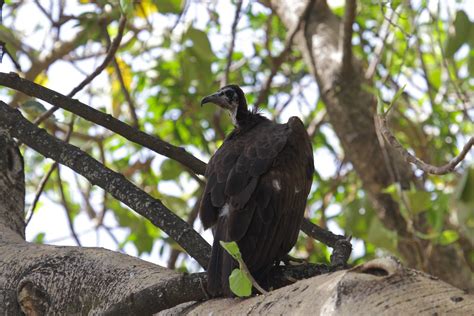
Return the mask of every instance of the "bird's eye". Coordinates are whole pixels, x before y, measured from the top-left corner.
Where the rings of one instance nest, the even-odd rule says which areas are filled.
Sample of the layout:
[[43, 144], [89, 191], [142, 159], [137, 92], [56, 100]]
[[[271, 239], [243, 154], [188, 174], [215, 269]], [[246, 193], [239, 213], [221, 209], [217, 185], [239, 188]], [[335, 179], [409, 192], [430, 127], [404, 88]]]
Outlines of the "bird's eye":
[[234, 93], [232, 91], [228, 90], [224, 92], [226, 93], [225, 94], [227, 98], [231, 100], [233, 99]]

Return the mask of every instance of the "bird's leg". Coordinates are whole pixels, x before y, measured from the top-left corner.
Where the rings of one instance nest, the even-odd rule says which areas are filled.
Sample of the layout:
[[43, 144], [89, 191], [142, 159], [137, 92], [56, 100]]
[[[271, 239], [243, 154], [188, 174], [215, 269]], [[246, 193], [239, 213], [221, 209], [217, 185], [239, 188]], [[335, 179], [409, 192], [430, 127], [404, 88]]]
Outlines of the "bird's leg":
[[280, 261], [283, 261], [285, 265], [300, 265], [308, 262], [307, 261], [307, 260], [299, 258], [297, 258], [293, 257], [288, 254], [286, 254], [284, 258]]

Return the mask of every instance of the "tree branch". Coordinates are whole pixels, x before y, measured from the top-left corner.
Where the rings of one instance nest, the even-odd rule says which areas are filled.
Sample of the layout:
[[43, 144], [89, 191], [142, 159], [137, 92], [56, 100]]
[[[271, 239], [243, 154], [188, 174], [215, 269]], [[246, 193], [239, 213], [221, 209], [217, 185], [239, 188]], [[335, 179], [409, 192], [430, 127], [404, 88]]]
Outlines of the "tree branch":
[[117, 199], [148, 219], [156, 226], [160, 228], [185, 249], [202, 267], [206, 267], [210, 256], [210, 246], [192, 227], [166, 207], [158, 200], [145, 193], [129, 181], [122, 175], [111, 170], [76, 147], [59, 140], [40, 129], [23, 117], [19, 111], [11, 108], [5, 103], [0, 101], [0, 128], [5, 130], [11, 135], [45, 156], [53, 159], [59, 163], [69, 167], [86, 178], [93, 184], [97, 185], [113, 195]]
[[189, 153], [183, 148], [174, 146], [168, 143], [129, 126], [125, 123], [78, 101], [67, 97], [59, 93], [27, 80], [20, 78], [17, 74], [13, 73], [8, 74], [0, 73], [0, 85], [8, 87], [22, 92], [30, 96], [36, 97], [49, 103], [71, 112], [83, 118], [106, 128], [122, 136], [131, 141], [141, 145], [169, 158], [177, 161], [197, 174], [205, 174], [206, 164]]
[[352, 45], [353, 25], [355, 20], [356, 14], [356, 0], [346, 0], [345, 12], [344, 17], [343, 25], [342, 48], [343, 52], [342, 59], [342, 65], [341, 70], [344, 75], [348, 75], [353, 70], [352, 61]]
[[60, 169], [58, 165], [57, 179], [61, 198], [61, 199], [65, 212], [67, 219], [68, 225], [70, 229], [71, 233], [72, 236], [78, 246], [82, 246], [82, 245], [78, 236], [78, 235], [75, 230], [74, 225], [73, 219], [71, 214], [72, 212], [71, 208], [69, 207], [69, 203], [67, 200], [63, 184], [60, 173]]
[[446, 164], [442, 166], [437, 167], [426, 163], [410, 153], [402, 146], [396, 138], [391, 132], [387, 125], [387, 122], [385, 117], [381, 115], [378, 115], [375, 117], [378, 122], [378, 125], [382, 134], [384, 138], [394, 149], [398, 151], [403, 158], [408, 162], [413, 164], [423, 171], [431, 174], [442, 175], [446, 174], [453, 171], [456, 167], [465, 157], [469, 151], [474, 145], [474, 137], [471, 137], [465, 145], [459, 155], [453, 158]]

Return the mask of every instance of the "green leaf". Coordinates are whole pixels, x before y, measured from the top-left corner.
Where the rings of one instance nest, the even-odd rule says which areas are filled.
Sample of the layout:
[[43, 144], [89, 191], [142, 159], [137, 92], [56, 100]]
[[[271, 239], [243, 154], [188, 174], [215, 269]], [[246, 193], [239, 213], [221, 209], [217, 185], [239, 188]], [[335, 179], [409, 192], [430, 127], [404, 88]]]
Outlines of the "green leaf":
[[35, 100], [31, 99], [32, 100], [27, 100], [27, 101], [23, 103], [22, 108], [34, 114], [40, 114], [48, 110], [39, 102]]
[[456, 190], [456, 198], [460, 201], [466, 204], [470, 204], [474, 207], [474, 167], [470, 167], [472, 168], [468, 168], [462, 177]]
[[[471, 48], [469, 57], [468, 58], [468, 70], [470, 77], [474, 77], [474, 45], [473, 43], [473, 48]], [[474, 34], [474, 30], [472, 33]]]
[[155, 0], [155, 3], [158, 8], [159, 13], [175, 13], [175, 14], [180, 12], [182, 8], [183, 2], [182, 0]]
[[391, 109], [392, 107], [404, 91], [406, 84], [404, 85], [397, 90], [399, 91], [397, 91], [392, 99], [388, 108], [385, 112], [386, 113], [388, 113]]
[[448, 38], [446, 45], [446, 56], [451, 59], [453, 56], [461, 46], [469, 40], [470, 36], [471, 23], [467, 15], [464, 11], [461, 10], [456, 13], [454, 24], [454, 32], [450, 32]]
[[164, 180], [170, 180], [177, 179], [181, 173], [182, 169], [181, 168], [176, 161], [170, 159], [163, 161], [163, 162], [160, 167], [161, 173], [161, 179]]
[[210, 42], [206, 33], [200, 30], [190, 27], [187, 31], [184, 38], [186, 39], [190, 39], [193, 43], [192, 47], [190, 47], [201, 60], [210, 61], [214, 59], [214, 54], [211, 47]]
[[45, 234], [46, 233], [42, 232], [38, 234], [34, 237], [33, 242], [39, 244], [43, 244], [44, 242]]
[[440, 245], [447, 245], [453, 243], [458, 240], [459, 236], [457, 232], [453, 230], [446, 230], [442, 232], [438, 241]]
[[430, 193], [425, 191], [411, 191], [407, 193], [407, 197], [409, 202], [410, 210], [413, 214], [417, 214], [427, 210], [429, 209], [431, 204]]
[[[252, 284], [250, 280], [246, 275], [244, 272], [239, 269], [234, 269], [229, 277], [229, 283], [231, 291], [235, 294], [240, 297], [247, 297], [251, 295], [252, 289]], [[222, 245], [222, 240], [221, 243]]]
[[132, 15], [133, 11], [133, 2], [128, 0], [120, 0], [120, 8], [123, 14], [124, 14], [128, 17], [130, 17]]
[[396, 251], [397, 240], [397, 236], [396, 232], [388, 230], [385, 227], [376, 216], [373, 216], [371, 222], [369, 226], [369, 230], [367, 234], [367, 241], [377, 246], [377, 247], [381, 247], [394, 252]]
[[234, 258], [237, 260], [241, 260], [241, 255], [240, 251], [236, 242], [232, 241], [233, 242], [228, 242], [220, 241], [221, 246]]

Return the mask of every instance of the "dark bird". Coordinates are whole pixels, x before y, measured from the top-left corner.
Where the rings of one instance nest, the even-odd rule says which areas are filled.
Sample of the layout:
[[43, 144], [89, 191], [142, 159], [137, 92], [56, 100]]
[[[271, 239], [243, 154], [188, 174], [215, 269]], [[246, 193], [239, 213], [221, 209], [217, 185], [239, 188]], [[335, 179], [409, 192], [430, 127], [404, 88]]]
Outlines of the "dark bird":
[[238, 245], [244, 260], [251, 273], [257, 281], [266, 275], [274, 264], [280, 262], [296, 243], [312, 181], [314, 167], [311, 142], [301, 120], [296, 117], [291, 117], [286, 124], [278, 124], [258, 114], [256, 109], [249, 111], [244, 93], [237, 85], [229, 85], [202, 99], [201, 104], [213, 103], [229, 111], [235, 127], [209, 161], [206, 171], [207, 182], [202, 198], [199, 212], [201, 221], [206, 229], [212, 226], [214, 237], [211, 259], [207, 268], [208, 282], [208, 292], [213, 296], [222, 295], [231, 296], [228, 279], [233, 269], [237, 268], [238, 264], [221, 246], [219, 241], [235, 241]]

